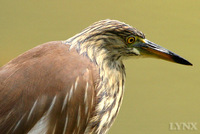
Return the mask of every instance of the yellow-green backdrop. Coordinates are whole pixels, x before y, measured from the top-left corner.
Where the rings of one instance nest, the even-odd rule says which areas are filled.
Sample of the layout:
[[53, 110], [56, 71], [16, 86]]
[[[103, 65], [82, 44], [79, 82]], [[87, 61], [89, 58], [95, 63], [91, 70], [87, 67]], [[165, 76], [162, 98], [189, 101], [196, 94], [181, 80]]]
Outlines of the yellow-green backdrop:
[[[200, 32], [200, 1], [198, 0], [117, 0], [73, 0], [65, 0], [60, 1], [52, 0], [47, 1], [43, 0], [37, 1], [36, 0], [6, 1], [0, 0], [0, 65], [3, 65], [16, 56], [33, 47], [46, 42], [56, 40], [64, 40], [79, 32], [84, 28], [96, 21], [109, 18], [119, 20], [125, 22], [142, 31], [146, 34], [146, 38], [184, 57], [194, 64], [194, 66], [185, 66], [155, 59], [132, 59], [125, 61], [127, 76], [125, 95], [123, 100], [123, 104], [121, 108], [117, 119], [108, 134], [200, 134], [200, 44], [199, 38]], [[182, 123], [186, 123], [190, 122], [195, 123], [198, 130], [170, 130], [169, 123]]]

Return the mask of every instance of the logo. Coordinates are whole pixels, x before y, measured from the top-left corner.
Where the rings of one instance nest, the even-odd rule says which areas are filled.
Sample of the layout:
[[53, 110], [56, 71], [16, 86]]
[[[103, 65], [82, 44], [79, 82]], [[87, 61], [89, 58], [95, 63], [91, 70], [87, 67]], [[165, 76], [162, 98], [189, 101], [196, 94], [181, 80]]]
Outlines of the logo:
[[169, 123], [169, 130], [174, 131], [194, 131], [198, 130], [197, 125], [197, 123], [195, 122], [178, 122], [172, 123], [173, 122]]

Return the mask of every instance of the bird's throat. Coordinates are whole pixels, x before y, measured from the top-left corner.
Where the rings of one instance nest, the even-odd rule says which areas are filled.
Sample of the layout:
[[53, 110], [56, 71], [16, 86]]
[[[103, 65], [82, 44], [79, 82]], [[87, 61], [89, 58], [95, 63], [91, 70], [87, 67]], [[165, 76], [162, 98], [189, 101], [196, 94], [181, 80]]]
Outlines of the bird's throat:
[[89, 133], [106, 133], [109, 129], [114, 121], [119, 111], [123, 96], [124, 92], [125, 73], [125, 69], [122, 61], [121, 58], [117, 57], [117, 55], [113, 55], [109, 53], [110, 52], [105, 49], [100, 49], [97, 47], [93, 45], [89, 45], [85, 44], [81, 46], [77, 44], [76, 45], [72, 45], [71, 44], [70, 49], [75, 48], [80, 55], [87, 56], [91, 61], [91, 62], [95, 64], [99, 71], [99, 77], [100, 81], [96, 88], [96, 94], [97, 98], [96, 102], [97, 102], [95, 107], [94, 116], [92, 117], [86, 130]]

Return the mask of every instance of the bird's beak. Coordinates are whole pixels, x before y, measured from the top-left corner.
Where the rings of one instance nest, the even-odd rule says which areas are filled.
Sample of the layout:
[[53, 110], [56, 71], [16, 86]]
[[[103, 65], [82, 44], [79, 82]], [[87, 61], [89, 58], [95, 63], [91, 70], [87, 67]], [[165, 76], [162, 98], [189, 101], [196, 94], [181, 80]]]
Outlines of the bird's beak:
[[166, 60], [174, 62], [181, 64], [188, 65], [192, 65], [191, 63], [178, 55], [158, 45], [146, 39], [143, 39], [142, 42], [140, 42], [137, 46], [136, 44], [136, 48], [140, 51], [141, 55], [146, 55], [155, 57]]

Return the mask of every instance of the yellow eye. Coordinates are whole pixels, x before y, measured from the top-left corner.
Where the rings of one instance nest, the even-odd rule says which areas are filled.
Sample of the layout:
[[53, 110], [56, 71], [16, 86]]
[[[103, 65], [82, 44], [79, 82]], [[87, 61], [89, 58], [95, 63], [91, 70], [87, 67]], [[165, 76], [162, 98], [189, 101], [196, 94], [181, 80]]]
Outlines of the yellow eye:
[[128, 37], [127, 42], [129, 44], [131, 44], [135, 42], [135, 37], [131, 36], [132, 37]]

